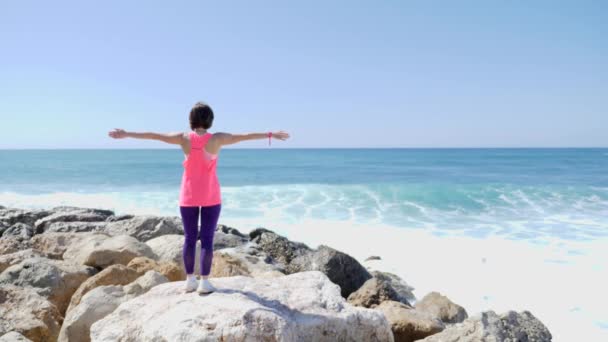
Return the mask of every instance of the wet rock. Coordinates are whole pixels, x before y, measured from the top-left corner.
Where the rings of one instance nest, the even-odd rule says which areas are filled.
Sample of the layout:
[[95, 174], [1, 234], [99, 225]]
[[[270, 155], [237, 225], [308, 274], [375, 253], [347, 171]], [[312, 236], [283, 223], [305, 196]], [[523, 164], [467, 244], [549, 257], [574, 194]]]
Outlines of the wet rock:
[[322, 272], [328, 276], [330, 280], [340, 286], [342, 295], [346, 298], [353, 292], [362, 286], [368, 279], [373, 277], [358, 261], [349, 255], [324, 245], [320, 245], [316, 250], [294, 258], [287, 269], [288, 273], [293, 273], [313, 270], [317, 270]]
[[298, 242], [294, 242], [267, 229], [263, 228], [257, 228], [249, 233], [250, 240], [255, 243], [276, 262], [280, 263], [286, 267], [290, 264], [292, 260], [311, 251], [309, 247], [303, 243]]

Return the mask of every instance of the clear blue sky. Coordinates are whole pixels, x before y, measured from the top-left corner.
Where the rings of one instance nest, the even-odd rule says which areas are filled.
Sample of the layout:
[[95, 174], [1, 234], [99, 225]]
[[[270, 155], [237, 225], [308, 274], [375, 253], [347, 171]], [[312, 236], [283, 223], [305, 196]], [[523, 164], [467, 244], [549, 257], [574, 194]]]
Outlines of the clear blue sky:
[[[213, 2], [111, 1], [0, 1], [0, 148], [85, 148], [164, 147], [160, 142], [112, 141], [105, 133], [113, 127], [143, 131], [179, 131], [188, 129], [187, 114], [197, 100], [207, 101], [216, 112], [215, 131], [246, 132], [286, 129], [293, 135], [282, 147], [393, 147], [608, 146], [608, 1], [483, 1], [220, 1]], [[266, 141], [249, 142], [242, 147], [265, 147]]]

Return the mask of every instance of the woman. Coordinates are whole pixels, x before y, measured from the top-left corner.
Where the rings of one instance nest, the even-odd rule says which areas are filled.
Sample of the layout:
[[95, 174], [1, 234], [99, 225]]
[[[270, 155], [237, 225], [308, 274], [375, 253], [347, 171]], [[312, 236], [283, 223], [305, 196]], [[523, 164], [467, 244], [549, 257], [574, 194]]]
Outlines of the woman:
[[[191, 131], [187, 133], [175, 133], [165, 134], [148, 132], [144, 133], [128, 132], [119, 128], [109, 132], [109, 136], [116, 139], [129, 137], [133, 138], [158, 140], [166, 143], [180, 145], [185, 155], [184, 168], [181, 184], [179, 202], [185, 237], [182, 253], [187, 276], [185, 284], [185, 291], [190, 292], [196, 290], [200, 293], [209, 293], [214, 291], [215, 287], [209, 282], [208, 277], [210, 273], [213, 255], [213, 239], [221, 209], [221, 199], [220, 186], [216, 173], [216, 167], [218, 154], [222, 146], [233, 144], [246, 140], [265, 139], [273, 139], [286, 140], [290, 135], [284, 131], [274, 132], [243, 134], [211, 133], [207, 131], [212, 125], [214, 117], [212, 109], [206, 104], [198, 101], [191, 110], [189, 119]], [[198, 226], [199, 215], [201, 223], [200, 237], [201, 241], [200, 263], [201, 267], [201, 279], [197, 286], [194, 270], [196, 242], [199, 235]]]

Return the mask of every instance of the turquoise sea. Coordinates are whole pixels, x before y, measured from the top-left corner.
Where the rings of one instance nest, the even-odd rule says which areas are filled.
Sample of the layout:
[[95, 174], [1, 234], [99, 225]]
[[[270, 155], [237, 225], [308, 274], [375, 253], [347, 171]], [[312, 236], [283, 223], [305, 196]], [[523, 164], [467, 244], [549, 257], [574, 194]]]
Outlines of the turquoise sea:
[[[499, 235], [514, 239], [540, 240], [552, 237], [579, 240], [587, 240], [608, 235], [608, 149], [264, 149], [246, 150], [227, 149], [222, 151], [218, 166], [219, 177], [223, 188], [224, 217], [262, 218], [269, 210], [280, 211], [280, 220], [291, 222], [307, 218], [350, 220], [361, 222], [379, 222], [407, 229], [428, 229], [437, 234], [456, 233], [479, 237]], [[175, 215], [177, 211], [178, 190], [181, 177], [183, 155], [179, 149], [168, 150], [0, 150], [0, 192], [6, 205], [10, 194], [27, 195], [35, 205], [37, 195], [60, 193], [69, 199], [69, 194], [110, 195], [115, 199], [107, 204], [119, 212], [129, 208]]]
[[[558, 341], [568, 341], [577, 331], [588, 330], [590, 341], [606, 336], [608, 323], [605, 274], [608, 270], [608, 149], [269, 149], [225, 149], [219, 154], [218, 171], [223, 197], [223, 209], [220, 221], [245, 231], [258, 226], [265, 226], [313, 245], [323, 243], [340, 248], [362, 259], [371, 254], [382, 255], [386, 267], [401, 275], [420, 291], [440, 289], [473, 310], [521, 308], [531, 310], [547, 323]], [[177, 200], [184, 156], [179, 148], [138, 150], [0, 150], [0, 205], [20, 207], [50, 207], [64, 204], [108, 208], [120, 213], [178, 215]], [[445, 277], [451, 268], [460, 269], [458, 279]], [[561, 325], [567, 320], [573, 327]]]

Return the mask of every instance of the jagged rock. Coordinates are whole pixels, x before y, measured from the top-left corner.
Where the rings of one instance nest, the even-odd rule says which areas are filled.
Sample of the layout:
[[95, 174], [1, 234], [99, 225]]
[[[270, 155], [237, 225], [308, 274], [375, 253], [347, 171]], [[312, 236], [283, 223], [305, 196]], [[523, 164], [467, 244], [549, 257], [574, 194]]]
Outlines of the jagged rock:
[[132, 341], [163, 340], [175, 342], [188, 341], [393, 341], [389, 324], [383, 314], [374, 310], [351, 306], [340, 296], [340, 288], [319, 271], [312, 271], [271, 279], [261, 279], [242, 276], [215, 278], [213, 284], [219, 289], [211, 294], [183, 293], [184, 282], [175, 282], [158, 285], [143, 295], [123, 303], [109, 315], [93, 324], [90, 328], [92, 341]]
[[45, 229], [44, 234], [60, 232], [66, 233], [67, 232], [79, 233], [84, 232], [103, 232], [107, 222], [52, 222], [47, 224]]
[[[362, 306], [368, 308], [374, 308], [382, 302], [388, 300], [401, 301], [402, 299], [389, 282], [376, 277], [372, 277], [365, 282], [360, 288], [350, 294], [347, 299], [350, 304], [358, 306]], [[403, 303], [409, 306], [410, 302], [404, 301]]]
[[21, 237], [14, 236], [10, 236], [4, 237], [0, 237], [0, 255], [12, 253], [23, 250], [31, 248], [31, 244], [29, 239], [25, 239]]
[[445, 328], [444, 324], [439, 320], [425, 313], [418, 312], [407, 305], [396, 301], [389, 300], [381, 303], [375, 309], [383, 313], [390, 323], [395, 342], [410, 342], [418, 340], [437, 333], [441, 331]]
[[241, 237], [242, 237], [248, 240], [249, 239], [249, 235], [242, 233], [238, 230], [235, 228], [227, 226], [222, 224], [218, 224], [216, 227], [216, 232], [221, 232], [225, 234], [229, 234], [234, 235]]
[[52, 214], [52, 211], [44, 210], [27, 210], [12, 208], [5, 208], [0, 210], [0, 222], [4, 223], [8, 227], [9, 227], [16, 223], [23, 223], [33, 227], [36, 221], [48, 215]]
[[25, 250], [19, 251], [12, 253], [8, 254], [0, 255], [0, 273], [10, 266], [17, 264], [26, 259], [36, 257], [42, 256], [37, 252], [31, 249], [27, 249]]
[[308, 246], [303, 243], [291, 241], [285, 237], [279, 235], [270, 230], [263, 228], [257, 228], [249, 233], [250, 240], [254, 242], [275, 261], [287, 267], [294, 258], [301, 256], [310, 252], [311, 250]]
[[382, 257], [378, 256], [373, 255], [375, 256], [370, 256], [365, 259], [364, 261], [377, 260], [381, 260], [381, 258]]
[[68, 312], [78, 305], [85, 294], [97, 287], [107, 285], [125, 285], [130, 283], [143, 274], [133, 269], [121, 264], [116, 264], [108, 267], [83, 282], [72, 296], [69, 306], [66, 312]]
[[20, 222], [18, 222], [5, 229], [3, 233], [1, 235], [4, 237], [13, 236], [20, 237], [26, 239], [27, 239], [31, 238], [34, 234], [34, 228], [31, 226], [27, 224]]
[[413, 294], [414, 288], [405, 282], [405, 281], [395, 274], [388, 272], [375, 270], [370, 272], [372, 276], [390, 284], [395, 291], [398, 295], [397, 301], [408, 304], [415, 303], [416, 299], [415, 295]]
[[140, 216], [136, 216], [130, 219], [109, 222], [104, 229], [105, 232], [111, 235], [130, 235], [143, 242], [145, 242], [156, 237], [169, 234], [183, 234], [183, 231], [181, 219], [177, 217]]
[[487, 311], [467, 319], [461, 323], [451, 325], [442, 332], [428, 337], [422, 340], [428, 342], [466, 342], [489, 341], [520, 342], [550, 342], [552, 339], [552, 335], [542, 322], [535, 317], [528, 311], [524, 311], [520, 313], [510, 311], [499, 316], [493, 311]]
[[0, 336], [0, 342], [32, 342], [32, 341], [21, 334], [17, 332], [13, 331]]
[[45, 298], [39, 295], [34, 288], [28, 287], [18, 286], [10, 284], [3, 284], [0, 288], [0, 335], [4, 335], [0, 340], [8, 338], [6, 334], [12, 331], [20, 334], [33, 341], [56, 341], [62, 321], [62, 317], [56, 306], [52, 304]]
[[72, 295], [84, 280], [98, 272], [94, 268], [75, 264], [59, 260], [54, 260], [41, 257], [33, 257], [25, 260], [9, 267], [0, 274], [0, 285], [10, 284], [20, 286], [31, 286], [40, 295], [46, 298], [57, 307], [61, 314], [65, 313], [70, 301]]
[[469, 316], [463, 307], [452, 302], [451, 300], [437, 292], [431, 292], [424, 297], [421, 301], [417, 302], [415, 306], [417, 311], [424, 312], [440, 320], [445, 323], [459, 323], [465, 320]]
[[234, 228], [223, 225], [219, 224], [221, 225], [217, 225], [214, 237], [214, 250], [229, 248], [233, 248], [246, 244], [249, 240], [248, 235], [242, 233]]
[[336, 250], [328, 246], [320, 245], [316, 250], [297, 257], [293, 259], [287, 269], [288, 273], [293, 273], [311, 270], [319, 270], [327, 275], [331, 281], [339, 285], [341, 289], [342, 296], [346, 298], [364, 284], [364, 283], [373, 276], [354, 258], [342, 252]]
[[154, 270], [165, 276], [170, 281], [176, 281], [185, 279], [185, 274], [184, 270], [179, 267], [176, 263], [172, 262], [164, 262], [162, 261], [158, 262], [152, 259], [145, 257], [136, 257], [129, 262], [127, 266], [141, 274], [142, 274], [149, 270]]
[[47, 233], [35, 235], [30, 241], [33, 250], [51, 259], [62, 259], [63, 255], [67, 248], [78, 243], [80, 241], [90, 235], [89, 233], [67, 233], [45, 232]]
[[131, 283], [123, 286], [111, 285], [98, 287], [88, 292], [82, 299], [79, 304], [67, 313], [59, 335], [58, 342], [64, 342], [73, 341], [86, 342], [90, 341], [90, 337], [89, 331], [92, 324], [114, 311], [119, 305], [148, 291], [153, 287], [168, 281], [163, 275], [154, 271], [149, 271]]
[[149, 246], [131, 236], [126, 235], [108, 236], [104, 234], [92, 234], [67, 249], [63, 256], [64, 260], [70, 260], [80, 264], [102, 268], [115, 264], [121, 264], [126, 265], [134, 258], [140, 256], [145, 256], [153, 259], [157, 257]]
[[106, 221], [109, 222], [114, 222], [131, 219], [135, 216], [134, 215], [126, 214], [124, 215], [113, 215], [107, 218]]
[[[65, 206], [61, 207], [57, 207], [53, 208], [54, 213], [36, 221], [35, 224], [36, 233], [40, 234], [46, 231], [50, 224], [56, 222], [102, 222], [115, 213], [111, 212], [113, 211], [96, 209], [86, 208], [68, 207]], [[60, 231], [59, 229], [54, 231]], [[83, 231], [89, 231], [88, 229]]]

